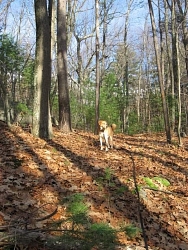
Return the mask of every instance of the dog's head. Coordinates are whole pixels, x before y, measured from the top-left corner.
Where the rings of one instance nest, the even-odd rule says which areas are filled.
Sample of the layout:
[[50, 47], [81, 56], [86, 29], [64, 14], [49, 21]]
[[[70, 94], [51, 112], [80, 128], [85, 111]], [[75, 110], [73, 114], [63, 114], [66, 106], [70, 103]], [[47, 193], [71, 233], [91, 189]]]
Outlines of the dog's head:
[[106, 129], [108, 125], [106, 121], [100, 120], [98, 122], [100, 132], [101, 131], [102, 131]]

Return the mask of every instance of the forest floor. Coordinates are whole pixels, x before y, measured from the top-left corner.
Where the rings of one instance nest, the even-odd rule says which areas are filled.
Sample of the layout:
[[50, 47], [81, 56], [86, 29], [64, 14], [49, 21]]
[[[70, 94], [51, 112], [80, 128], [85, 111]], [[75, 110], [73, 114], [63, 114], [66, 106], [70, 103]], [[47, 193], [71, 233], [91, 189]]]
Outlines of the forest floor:
[[[66, 206], [60, 202], [63, 198], [75, 193], [82, 193], [89, 208], [89, 216], [96, 222], [105, 222], [116, 228], [123, 224], [132, 224], [140, 228], [140, 213], [144, 224], [144, 231], [149, 249], [156, 250], [188, 250], [188, 137], [182, 138], [183, 146], [178, 148], [177, 138], [173, 137], [173, 144], [168, 145], [164, 134], [142, 134], [131, 136], [115, 133], [114, 137], [115, 147], [107, 152], [100, 149], [98, 136], [88, 132], [76, 131], [69, 134], [64, 134], [54, 127], [54, 136], [52, 140], [47, 141], [34, 137], [28, 132], [19, 127], [8, 128], [5, 123], [0, 122], [0, 214], [0, 250], [8, 238], [5, 233], [12, 237], [22, 230], [41, 228], [45, 227], [49, 221], [57, 221], [66, 217]], [[122, 249], [145, 249], [143, 237], [143, 231], [137, 237], [132, 239], [120, 234], [119, 241]], [[169, 180], [169, 186], [162, 183], [160, 179]], [[139, 200], [134, 186], [137, 185], [140, 196]]]

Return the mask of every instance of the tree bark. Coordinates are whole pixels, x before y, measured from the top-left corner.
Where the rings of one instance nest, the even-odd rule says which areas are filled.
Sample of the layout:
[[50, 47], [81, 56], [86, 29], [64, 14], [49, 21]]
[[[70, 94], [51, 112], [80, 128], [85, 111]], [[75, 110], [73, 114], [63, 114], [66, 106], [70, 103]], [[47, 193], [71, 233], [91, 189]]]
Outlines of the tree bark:
[[169, 43], [168, 35], [169, 31], [169, 24], [168, 15], [167, 6], [167, 2], [168, 1], [164, 0], [165, 14], [165, 27], [166, 43], [166, 47], [168, 63], [169, 71], [169, 75], [171, 86], [171, 99], [172, 97], [171, 105], [171, 128], [173, 132], [175, 128], [175, 94], [174, 81], [174, 77], [172, 61], [172, 55], [173, 51], [171, 51], [170, 47], [172, 46]]
[[157, 65], [158, 77], [160, 87], [162, 102], [163, 106], [163, 110], [165, 127], [167, 142], [167, 143], [171, 143], [171, 135], [169, 118], [167, 102], [166, 103], [166, 98], [165, 94], [164, 85], [163, 79], [161, 66], [160, 59], [159, 50], [158, 41], [156, 33], [156, 28], [154, 16], [152, 4], [152, 0], [148, 0], [149, 11], [150, 15], [151, 22], [153, 35], [153, 39], [155, 51], [156, 61]]
[[66, 18], [66, 0], [58, 0], [57, 3], [57, 58], [58, 80], [58, 88], [59, 116], [59, 124], [60, 130], [61, 130], [66, 133], [71, 131], [71, 116], [70, 111], [69, 90], [68, 85], [67, 64], [67, 39]]
[[181, 139], [181, 134], [180, 136], [181, 128], [181, 97], [180, 78], [180, 70], [179, 57], [179, 53], [178, 34], [178, 30], [176, 20], [177, 20], [175, 8], [175, 3], [176, 2], [172, 1], [171, 13], [172, 31], [172, 55], [173, 69], [174, 81], [177, 98], [178, 112], [178, 116], [177, 125], [178, 123], [177, 130], [177, 131], [179, 143], [180, 146], [182, 144]]
[[98, 127], [99, 113], [100, 93], [100, 72], [99, 55], [99, 1], [97, 0], [95, 0], [95, 14], [96, 20], [95, 18], [96, 26], [96, 91], [95, 108], [95, 129], [94, 133], [97, 134], [98, 134]]
[[183, 43], [185, 51], [185, 60], [186, 68], [187, 78], [188, 76], [188, 36], [187, 19], [188, 5], [187, 0], [185, 0], [185, 7], [184, 12], [182, 6], [183, 4], [179, 1], [181, 0], [177, 0], [177, 4], [179, 9], [180, 15], [181, 24], [182, 28], [183, 36]]
[[130, 15], [132, 4], [133, 4], [133, 0], [130, 0], [128, 3], [128, 8], [125, 17], [124, 37], [124, 55], [125, 61], [123, 79], [123, 101], [122, 120], [122, 131], [128, 133], [129, 127], [129, 122], [130, 106], [129, 101], [130, 103], [129, 90], [129, 71], [128, 52], [128, 42], [127, 44], [128, 28]]
[[32, 133], [36, 136], [42, 138], [48, 139], [52, 138], [52, 128], [50, 112], [50, 105], [49, 98], [50, 94], [51, 76], [51, 42], [50, 21], [49, 14], [47, 8], [47, 4], [46, 0], [35, 0], [35, 6], [36, 28], [36, 58], [35, 69], [34, 92], [33, 115]]

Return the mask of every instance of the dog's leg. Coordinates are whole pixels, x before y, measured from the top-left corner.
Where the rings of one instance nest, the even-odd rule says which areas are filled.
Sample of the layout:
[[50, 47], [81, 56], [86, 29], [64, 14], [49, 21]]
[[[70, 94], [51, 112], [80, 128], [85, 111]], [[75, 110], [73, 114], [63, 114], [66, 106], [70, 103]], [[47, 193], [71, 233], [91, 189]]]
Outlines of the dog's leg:
[[103, 150], [103, 144], [102, 146], [103, 142], [103, 137], [104, 136], [100, 135], [100, 142], [101, 150]]
[[110, 146], [113, 150], [113, 136], [110, 136]]
[[105, 133], [104, 135], [105, 139], [106, 149], [107, 152], [110, 147], [109, 142], [109, 138], [108, 134]]

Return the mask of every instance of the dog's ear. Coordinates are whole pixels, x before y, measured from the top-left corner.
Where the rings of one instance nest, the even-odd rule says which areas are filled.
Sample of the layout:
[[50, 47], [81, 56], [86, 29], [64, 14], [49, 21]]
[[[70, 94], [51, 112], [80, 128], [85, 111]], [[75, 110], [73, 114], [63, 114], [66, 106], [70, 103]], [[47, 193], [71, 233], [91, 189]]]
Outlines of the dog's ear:
[[98, 122], [99, 127], [101, 125], [102, 121], [100, 119]]

